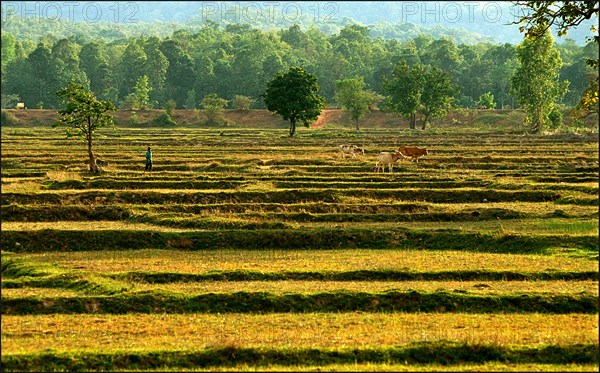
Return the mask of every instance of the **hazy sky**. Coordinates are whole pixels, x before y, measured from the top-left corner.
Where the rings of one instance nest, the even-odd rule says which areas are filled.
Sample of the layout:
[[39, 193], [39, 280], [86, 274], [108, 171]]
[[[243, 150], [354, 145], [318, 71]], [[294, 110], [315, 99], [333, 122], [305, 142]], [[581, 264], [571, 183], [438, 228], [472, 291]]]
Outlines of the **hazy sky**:
[[[128, 23], [157, 21], [168, 22], [184, 22], [192, 18], [206, 19], [210, 18], [251, 24], [259, 17], [261, 21], [270, 20], [275, 17], [289, 21], [310, 19], [314, 23], [341, 24], [346, 16], [364, 24], [386, 21], [391, 23], [408, 22], [426, 27], [442, 26], [449, 28], [463, 28], [469, 31], [502, 40], [511, 39], [518, 42], [522, 37], [517, 25], [507, 25], [516, 20], [522, 12], [509, 1], [40, 1], [34, 2], [2, 1], [2, 14], [12, 11], [28, 17], [60, 18], [75, 21]], [[569, 36], [581, 44], [585, 42], [585, 37], [590, 35], [590, 25], [599, 23], [597, 18], [569, 31]]]

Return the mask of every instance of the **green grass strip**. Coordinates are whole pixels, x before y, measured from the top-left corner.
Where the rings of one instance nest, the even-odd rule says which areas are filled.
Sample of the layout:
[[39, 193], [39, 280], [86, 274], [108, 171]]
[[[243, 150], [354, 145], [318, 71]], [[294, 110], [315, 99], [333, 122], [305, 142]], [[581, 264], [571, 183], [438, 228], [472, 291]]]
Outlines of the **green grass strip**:
[[261, 292], [209, 293], [191, 296], [161, 291], [153, 291], [103, 296], [59, 297], [36, 298], [32, 297], [14, 298], [2, 298], [2, 315], [104, 313], [115, 314], [138, 313], [258, 313], [307, 312], [351, 312], [355, 311], [376, 312], [449, 312], [472, 313], [540, 313], [562, 314], [577, 313], [598, 314], [598, 297], [588, 294], [564, 295], [513, 294], [509, 295], [476, 295], [442, 291], [430, 292], [409, 291], [405, 292], [392, 290], [384, 292], [373, 293], [349, 291], [341, 291], [304, 294], [279, 294]]
[[229, 281], [541, 281], [564, 280], [585, 280], [598, 281], [600, 272], [594, 271], [570, 272], [555, 271], [539, 272], [530, 272], [469, 270], [426, 272], [398, 271], [394, 270], [364, 270], [337, 272], [325, 271], [293, 271], [271, 272], [240, 270], [214, 271], [198, 274], [166, 272], [143, 272], [135, 271], [109, 275], [114, 279], [157, 284], [164, 284], [178, 282]]
[[303, 229], [215, 230], [180, 232], [163, 232], [132, 230], [114, 230], [80, 231], [46, 229], [34, 231], [3, 231], [1, 240], [2, 247], [4, 251], [20, 252], [75, 251], [103, 250], [146, 249], [150, 248], [161, 249], [209, 250], [220, 249], [343, 249], [347, 248], [384, 249], [396, 248], [401, 249], [459, 250], [475, 252], [512, 253], [532, 253], [547, 254], [549, 249], [560, 247], [574, 248], [590, 253], [598, 251], [597, 235], [574, 236], [570, 235], [544, 235], [534, 236], [510, 234], [476, 233], [448, 229], [428, 231], [403, 229], [383, 229], [337, 228], [335, 229]]
[[232, 346], [211, 348], [200, 350], [177, 351], [113, 352], [47, 352], [27, 354], [2, 354], [1, 371], [101, 371], [187, 368], [234, 367], [238, 365], [248, 365], [258, 367], [266, 367], [270, 365], [289, 366], [320, 366], [332, 364], [350, 364], [357, 363], [423, 365], [433, 364], [447, 366], [472, 363], [501, 362], [507, 364], [598, 364], [598, 344], [582, 344], [562, 346], [505, 346], [443, 342], [421, 342], [403, 346], [372, 348], [355, 348], [333, 349], [299, 348], [292, 349], [250, 348]]
[[40, 263], [23, 259], [10, 258], [9, 255], [3, 254], [2, 259], [2, 277], [1, 288], [20, 288], [27, 287], [50, 288], [68, 289], [82, 292], [91, 295], [114, 294], [128, 290], [116, 281], [106, 277], [86, 274], [76, 271], [71, 271], [59, 268], [48, 263]]
[[[353, 197], [377, 199], [392, 199], [407, 201], [416, 201], [440, 203], [518, 202], [551, 202], [559, 200], [563, 195], [554, 191], [536, 190], [520, 190], [514, 191], [483, 189], [373, 189], [356, 188], [354, 189], [300, 189], [257, 191], [226, 190], [220, 191], [181, 191], [166, 193], [151, 190], [133, 191], [118, 190], [106, 191], [84, 191], [76, 193], [65, 193], [43, 192], [33, 194], [27, 193], [3, 193], [2, 205], [18, 204], [22, 205], [31, 204], [71, 204], [76, 203], [85, 204], [96, 203], [104, 198], [111, 204], [197, 204], [242, 202], [243, 203], [283, 203], [318, 202], [334, 202], [343, 197]], [[576, 204], [577, 200], [573, 199], [571, 203]], [[598, 201], [597, 196], [592, 200]]]

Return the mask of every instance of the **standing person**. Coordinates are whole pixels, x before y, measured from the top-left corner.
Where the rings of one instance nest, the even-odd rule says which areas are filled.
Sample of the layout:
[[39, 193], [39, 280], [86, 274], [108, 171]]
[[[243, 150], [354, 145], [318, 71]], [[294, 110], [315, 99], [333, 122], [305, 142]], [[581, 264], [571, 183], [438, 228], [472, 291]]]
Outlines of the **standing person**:
[[146, 158], [145, 171], [152, 171], [153, 162], [152, 161], [152, 154], [151, 147], [148, 147], [146, 154]]

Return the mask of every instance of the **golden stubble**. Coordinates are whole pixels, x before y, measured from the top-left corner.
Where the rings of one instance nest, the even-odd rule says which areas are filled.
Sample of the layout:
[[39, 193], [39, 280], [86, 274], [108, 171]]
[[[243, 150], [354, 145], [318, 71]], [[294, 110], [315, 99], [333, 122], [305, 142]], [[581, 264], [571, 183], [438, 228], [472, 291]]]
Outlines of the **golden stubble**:
[[289, 348], [301, 347], [328, 348], [392, 346], [421, 341], [447, 341], [499, 345], [560, 345], [582, 343], [598, 343], [598, 328], [597, 315], [571, 314], [567, 315], [515, 314], [498, 314], [402, 313], [380, 314], [358, 312], [354, 313], [298, 314], [266, 314], [262, 315], [242, 314], [170, 314], [84, 315], [2, 316], [2, 353], [24, 353], [40, 351], [51, 348], [56, 351], [79, 350], [138, 350], [197, 349], [222, 346]]

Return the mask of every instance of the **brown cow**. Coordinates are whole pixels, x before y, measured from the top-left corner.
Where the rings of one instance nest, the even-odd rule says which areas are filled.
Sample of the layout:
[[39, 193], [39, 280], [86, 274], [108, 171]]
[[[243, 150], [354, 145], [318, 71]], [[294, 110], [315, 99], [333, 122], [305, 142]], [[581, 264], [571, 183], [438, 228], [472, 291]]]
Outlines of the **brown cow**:
[[418, 158], [429, 154], [427, 148], [421, 148], [414, 146], [400, 146], [398, 150], [402, 155], [405, 158], [410, 158], [410, 161], [416, 160], [416, 163], [418, 163]]

